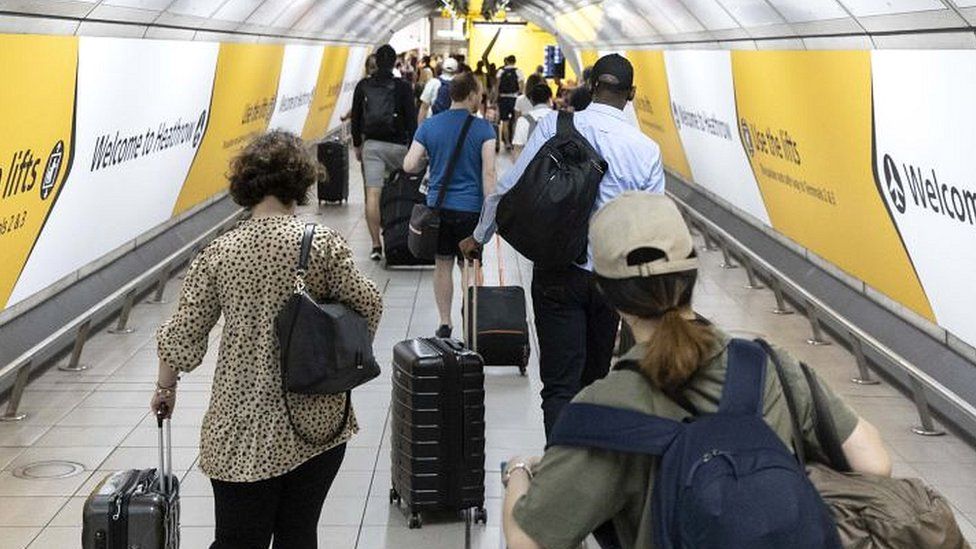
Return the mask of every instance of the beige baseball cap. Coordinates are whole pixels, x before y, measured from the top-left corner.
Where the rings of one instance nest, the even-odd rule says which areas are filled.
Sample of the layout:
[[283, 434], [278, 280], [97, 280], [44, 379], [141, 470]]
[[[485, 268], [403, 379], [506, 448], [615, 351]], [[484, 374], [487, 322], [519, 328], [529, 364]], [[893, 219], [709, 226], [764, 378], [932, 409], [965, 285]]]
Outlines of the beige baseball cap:
[[[595, 272], [602, 277], [616, 279], [653, 276], [697, 269], [698, 265], [690, 232], [674, 201], [663, 195], [639, 191], [629, 191], [622, 194], [601, 208], [592, 218], [589, 233]], [[645, 263], [630, 264], [628, 257], [636, 250], [647, 248], [660, 250], [665, 255]]]

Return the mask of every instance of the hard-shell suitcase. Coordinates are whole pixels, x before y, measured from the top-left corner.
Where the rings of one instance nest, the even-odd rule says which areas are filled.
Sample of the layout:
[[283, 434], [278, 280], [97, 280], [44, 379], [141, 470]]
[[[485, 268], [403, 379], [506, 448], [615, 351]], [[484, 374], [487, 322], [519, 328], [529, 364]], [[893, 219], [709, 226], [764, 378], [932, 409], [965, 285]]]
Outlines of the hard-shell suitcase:
[[[469, 347], [481, 355], [486, 366], [513, 366], [518, 368], [521, 375], [525, 376], [531, 350], [528, 328], [526, 298], [524, 288], [517, 286], [505, 286], [503, 263], [500, 243], [498, 245], [498, 268], [499, 286], [484, 286], [480, 274], [480, 262], [474, 261], [474, 283], [469, 285], [465, 282], [465, 311], [471, 310], [471, 319], [466, 321], [465, 337]], [[466, 262], [465, 271], [471, 267]]]
[[433, 264], [433, 260], [422, 260], [415, 257], [409, 250], [408, 243], [409, 222], [414, 205], [426, 201], [426, 196], [421, 189], [424, 178], [423, 174], [409, 174], [397, 169], [387, 179], [382, 190], [381, 199], [381, 222], [385, 262], [386, 267], [428, 266]]
[[316, 148], [317, 158], [326, 171], [327, 177], [318, 183], [318, 202], [339, 202], [348, 201], [349, 189], [349, 150], [347, 144], [336, 140], [330, 140], [319, 143]]
[[454, 339], [420, 338], [401, 342], [394, 346], [391, 433], [392, 487], [390, 493], [390, 503], [402, 504], [409, 517], [409, 528], [421, 528], [423, 512], [442, 510], [462, 512], [469, 527], [472, 522], [486, 522], [485, 499], [485, 400], [483, 363], [478, 355]]
[[158, 419], [159, 432], [159, 465], [157, 469], [127, 470], [114, 473], [105, 478], [94, 490], [85, 503], [83, 513], [82, 549], [178, 549], [180, 543], [179, 526], [180, 505], [179, 500], [179, 482], [172, 473], [172, 447], [169, 420]]

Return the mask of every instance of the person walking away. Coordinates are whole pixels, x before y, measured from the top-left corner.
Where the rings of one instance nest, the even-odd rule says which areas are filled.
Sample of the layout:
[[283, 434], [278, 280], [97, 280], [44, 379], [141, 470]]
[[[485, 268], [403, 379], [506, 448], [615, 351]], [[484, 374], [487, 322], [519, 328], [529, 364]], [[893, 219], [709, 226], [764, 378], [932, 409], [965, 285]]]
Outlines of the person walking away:
[[442, 185], [449, 185], [440, 213], [441, 220], [434, 278], [435, 298], [440, 318], [440, 325], [436, 332], [437, 337], [450, 337], [452, 332], [453, 266], [463, 260], [459, 247], [461, 241], [471, 236], [477, 224], [485, 197], [493, 191], [495, 183], [495, 151], [496, 135], [490, 124], [482, 118], [473, 118], [465, 140], [462, 145], [451, 182], [443, 180], [457, 145], [460, 133], [468, 118], [477, 112], [483, 91], [473, 73], [465, 73], [455, 77], [451, 84], [451, 109], [425, 121], [419, 128], [404, 162], [404, 171], [419, 173], [425, 165], [425, 157], [430, 159], [430, 184], [427, 196], [428, 206], [435, 206]]
[[421, 95], [421, 102], [417, 120], [418, 125], [429, 117], [440, 113], [451, 108], [451, 100], [450, 85], [458, 70], [458, 63], [456, 59], [449, 57], [443, 60], [441, 67], [442, 72], [439, 76], [428, 81]]
[[396, 61], [396, 52], [390, 45], [383, 45], [376, 52], [377, 71], [359, 82], [354, 90], [352, 113], [352, 136], [357, 160], [362, 164], [365, 189], [365, 217], [372, 242], [371, 259], [378, 262], [382, 257], [382, 246], [380, 236], [380, 201], [383, 184], [389, 173], [400, 168], [416, 128], [416, 116], [411, 84], [393, 76], [393, 67]]
[[546, 80], [535, 73], [529, 75], [525, 83], [524, 92], [518, 96], [516, 100], [514, 117], [516, 121], [522, 116], [533, 110], [533, 105], [528, 96], [530, 91], [540, 84], [545, 84]]
[[512, 147], [511, 139], [514, 122], [515, 102], [524, 88], [525, 78], [521, 70], [515, 66], [517, 61], [515, 55], [509, 55], [504, 59], [505, 65], [497, 72], [499, 113], [500, 119], [500, 139], [510, 151]]
[[[693, 311], [698, 265], [690, 234], [675, 204], [667, 197], [629, 191], [611, 202], [593, 217], [590, 234], [597, 285], [633, 331], [637, 343], [614, 367], [608, 375], [582, 391], [571, 404], [606, 406], [677, 421], [693, 416], [715, 413], [730, 379], [741, 380], [742, 364], [731, 364], [732, 338]], [[502, 521], [508, 549], [568, 549], [578, 547], [597, 525], [611, 520], [620, 546], [626, 549], [650, 549], [658, 515], [649, 507], [660, 500], [653, 493], [657, 481], [673, 482], [657, 474], [662, 459], [645, 454], [605, 451], [555, 444], [540, 458], [514, 457], [508, 461]], [[794, 395], [798, 436], [807, 456], [821, 454], [815, 428], [814, 399], [798, 360], [780, 347], [772, 346], [759, 356], [764, 375], [761, 415], [788, 453], [795, 436], [785, 390]], [[891, 475], [891, 460], [875, 427], [859, 416], [824, 383], [820, 383], [846, 459], [856, 472], [886, 476]], [[785, 507], [773, 509], [759, 505], [749, 510], [749, 521], [763, 528], [763, 516], [780, 509], [778, 521], [791, 520]], [[814, 516], [796, 516], [801, 530], [816, 524]], [[783, 492], [772, 497], [795, 499], [794, 492]], [[611, 423], [604, 425], [609, 432], [624, 425]], [[773, 360], [780, 362], [784, 375], [780, 378]], [[742, 510], [722, 508], [724, 516]]]
[[552, 112], [552, 92], [547, 84], [542, 83], [527, 91], [533, 108], [521, 115], [516, 122], [513, 138], [514, 153], [516, 160], [520, 155], [525, 145], [540, 120]]
[[[287, 405], [282, 387], [281, 361], [275, 327], [278, 314], [295, 289], [295, 272], [306, 222], [294, 216], [296, 205], [303, 205], [321, 170], [299, 137], [279, 130], [258, 137], [230, 164], [230, 194], [236, 203], [250, 210], [251, 217], [207, 245], [189, 266], [176, 312], [157, 332], [159, 365], [157, 383], [150, 405], [153, 412], [177, 410], [178, 374], [192, 372], [206, 356], [211, 330], [223, 315], [224, 322], [213, 380], [212, 395], [201, 429], [199, 466], [214, 486], [215, 540], [210, 549], [267, 548], [273, 537], [275, 549], [315, 549], [322, 505], [343, 460], [346, 444], [359, 429], [353, 408], [346, 423], [342, 423], [346, 402], [344, 395], [290, 395]], [[326, 298], [343, 303], [366, 318], [374, 335], [381, 316], [383, 302], [375, 284], [357, 269], [350, 249], [338, 232], [319, 224], [315, 230], [306, 278], [307, 291], [319, 301]]]
[[473, 73], [477, 79], [482, 90], [482, 100], [480, 110], [481, 116], [484, 118], [486, 114], [486, 110], [488, 105], [488, 75], [485, 69], [486, 65], [486, 60], [479, 60], [476, 65], [476, 69]]
[[[595, 287], [591, 261], [588, 257], [576, 264], [560, 266], [536, 266], [533, 271], [532, 292], [540, 355], [540, 370], [543, 387], [541, 391], [545, 428], [548, 437], [562, 409], [582, 388], [605, 376], [609, 369], [619, 318]], [[632, 64], [621, 55], [609, 55], [600, 59], [593, 70], [594, 102], [587, 110], [574, 114], [573, 121], [576, 129], [609, 165], [601, 181], [593, 212], [623, 192], [633, 190], [659, 194], [664, 192], [664, 175], [659, 146], [627, 121], [622, 111], [634, 95]], [[502, 196], [516, 185], [530, 163], [545, 143], [557, 133], [557, 115], [551, 114], [540, 119], [515, 164], [500, 180], [494, 192], [486, 200], [478, 226], [472, 237], [461, 244], [466, 256], [475, 256], [494, 234], [496, 208]]]

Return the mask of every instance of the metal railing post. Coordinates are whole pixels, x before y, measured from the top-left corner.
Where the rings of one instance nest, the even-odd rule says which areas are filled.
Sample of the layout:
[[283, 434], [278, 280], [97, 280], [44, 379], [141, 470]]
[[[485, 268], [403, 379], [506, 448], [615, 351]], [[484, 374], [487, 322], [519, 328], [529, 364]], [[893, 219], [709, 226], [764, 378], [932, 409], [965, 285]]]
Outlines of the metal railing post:
[[733, 261], [729, 252], [728, 245], [726, 242], [722, 241], [720, 244], [720, 248], [722, 253], [723, 259], [722, 263], [720, 265], [721, 268], [726, 269], [735, 269], [739, 267]]
[[29, 378], [31, 361], [29, 360], [22, 364], [18, 371], [15, 381], [8, 400], [6, 412], [0, 418], [0, 422], [15, 422], [23, 420], [27, 417], [27, 413], [18, 413], [18, 409]]
[[704, 226], [702, 226], [702, 235], [705, 251], [717, 251], [719, 248], [714, 244], [714, 240], [708, 232], [708, 231], [704, 229]]
[[855, 356], [858, 368], [858, 375], [850, 379], [853, 383], [861, 385], [877, 385], [881, 382], [872, 378], [865, 354], [864, 353], [862, 344], [860, 339], [849, 333], [852, 349]]
[[932, 418], [922, 383], [914, 376], [910, 376], [913, 396], [920, 420], [920, 425], [912, 426], [912, 432], [918, 435], [925, 436], [940, 436], [945, 434], [945, 431], [936, 427]]
[[745, 288], [755, 290], [762, 289], [764, 288], [763, 284], [759, 281], [753, 262], [745, 255], [740, 258], [740, 263], [744, 266], [748, 281]]
[[776, 307], [771, 312], [777, 315], [790, 315], [794, 313], [794, 311], [788, 307], [782, 287], [781, 281], [773, 275], [771, 275], [770, 284], [774, 294], [776, 302]]
[[812, 337], [807, 340], [807, 344], [815, 346], [823, 346], [830, 345], [829, 341], [823, 338], [822, 329], [818, 311], [809, 301], [806, 305], [808, 319], [811, 325], [812, 333]]
[[136, 290], [132, 289], [127, 295], [123, 306], [119, 314], [119, 317], [116, 326], [107, 330], [108, 333], [113, 334], [129, 334], [134, 332], [133, 328], [127, 326], [136, 295]]
[[156, 284], [156, 289], [153, 297], [145, 302], [151, 304], [163, 304], [167, 303], [163, 296], [164, 296], [165, 289], [171, 275], [171, 270], [168, 264], [161, 272]]
[[88, 318], [79, 328], [76, 337], [74, 345], [68, 364], [59, 366], [58, 369], [62, 371], [77, 372], [87, 370], [88, 366], [80, 363], [82, 352], [88, 338], [90, 332], [92, 319]]

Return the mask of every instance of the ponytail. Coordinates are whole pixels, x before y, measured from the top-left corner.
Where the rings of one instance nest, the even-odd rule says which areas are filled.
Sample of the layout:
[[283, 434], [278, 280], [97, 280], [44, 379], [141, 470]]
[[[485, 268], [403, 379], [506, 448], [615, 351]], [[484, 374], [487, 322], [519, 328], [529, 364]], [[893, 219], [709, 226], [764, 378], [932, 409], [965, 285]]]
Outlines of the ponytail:
[[599, 286], [610, 303], [618, 310], [645, 319], [655, 319], [660, 322], [647, 346], [647, 351], [640, 363], [640, 371], [657, 387], [667, 394], [676, 394], [698, 370], [717, 344], [718, 337], [710, 325], [686, 319], [681, 313], [691, 308], [692, 296], [698, 273], [692, 270], [647, 277], [620, 279], [597, 278]]
[[717, 339], [713, 330], [707, 325], [690, 321], [682, 316], [678, 308], [670, 308], [660, 317], [660, 322], [647, 346], [647, 351], [640, 363], [640, 369], [649, 380], [667, 394], [673, 394], [679, 392], [682, 386], [695, 374], [714, 346]]

